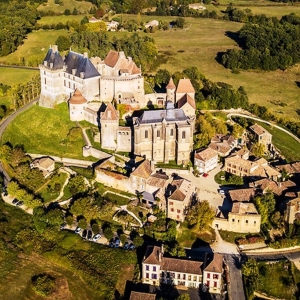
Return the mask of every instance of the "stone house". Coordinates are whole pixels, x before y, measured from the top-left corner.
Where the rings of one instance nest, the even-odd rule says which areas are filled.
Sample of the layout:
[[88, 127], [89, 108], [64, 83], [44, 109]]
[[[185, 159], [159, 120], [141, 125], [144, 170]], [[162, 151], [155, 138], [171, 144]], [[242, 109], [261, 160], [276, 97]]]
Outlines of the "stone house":
[[238, 143], [238, 140], [232, 136], [227, 134], [216, 134], [211, 140], [211, 142], [208, 147], [217, 152], [219, 156], [224, 157], [228, 156], [235, 147], [237, 147]]
[[289, 224], [293, 224], [295, 219], [297, 218], [298, 220], [300, 217], [300, 192], [298, 192], [297, 195], [297, 197], [288, 201], [286, 205], [286, 208], [284, 212], [284, 220]]
[[164, 257], [163, 247], [155, 246], [148, 246], [145, 253], [142, 263], [142, 282], [147, 284], [159, 286], [161, 283], [184, 287], [198, 288], [202, 285], [206, 285], [211, 293], [220, 294], [222, 290], [223, 258], [223, 256], [219, 254], [214, 254], [211, 261], [208, 264], [208, 259], [203, 262], [184, 259]]
[[267, 147], [272, 143], [272, 135], [266, 130], [261, 126], [257, 124], [255, 124], [250, 127], [251, 132], [254, 134], [255, 138], [258, 143], [263, 144]]
[[186, 211], [190, 204], [196, 192], [196, 188], [193, 183], [178, 176], [173, 179], [173, 180], [169, 185], [166, 190], [167, 198], [167, 217], [180, 222], [184, 221], [186, 215]]
[[47, 177], [54, 171], [55, 167], [55, 161], [50, 157], [41, 157], [33, 160], [30, 164], [30, 168], [36, 168], [42, 171], [43, 175], [45, 178]]
[[196, 169], [199, 173], [206, 173], [212, 170], [217, 167], [218, 163], [218, 156], [217, 152], [216, 152], [210, 148], [205, 148], [207, 149], [200, 149], [195, 151], [194, 156], [194, 165]]
[[146, 159], [131, 173], [130, 178], [132, 189], [141, 193], [145, 191], [146, 190], [146, 186], [147, 180], [153, 172], [150, 161], [147, 159]]
[[242, 233], [256, 233], [260, 232], [261, 219], [261, 215], [257, 211], [254, 204], [252, 203], [234, 202], [232, 208], [227, 217], [220, 211], [217, 214], [213, 222], [213, 228], [230, 231]]
[[227, 191], [232, 202], [248, 202], [252, 201], [255, 195], [255, 190], [253, 187], [251, 188], [237, 189]]

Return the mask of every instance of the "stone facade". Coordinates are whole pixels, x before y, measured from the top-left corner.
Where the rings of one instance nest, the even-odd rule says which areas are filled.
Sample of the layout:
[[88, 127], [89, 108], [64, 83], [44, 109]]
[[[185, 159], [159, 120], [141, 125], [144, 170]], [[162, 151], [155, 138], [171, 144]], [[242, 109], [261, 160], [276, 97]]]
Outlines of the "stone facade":
[[195, 151], [194, 156], [194, 165], [199, 173], [206, 173], [213, 169], [217, 167], [218, 161], [218, 156], [217, 152], [216, 152], [210, 148], [206, 148], [208, 149], [202, 149]]

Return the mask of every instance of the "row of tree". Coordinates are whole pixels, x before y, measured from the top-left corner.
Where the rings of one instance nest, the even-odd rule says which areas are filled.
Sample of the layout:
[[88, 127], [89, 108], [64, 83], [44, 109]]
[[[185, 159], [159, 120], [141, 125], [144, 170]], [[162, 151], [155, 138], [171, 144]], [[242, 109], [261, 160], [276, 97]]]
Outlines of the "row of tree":
[[235, 69], [252, 69], [273, 70], [280, 69], [284, 70], [289, 67], [300, 61], [300, 46], [299, 42], [300, 38], [300, 31], [299, 26], [300, 22], [300, 18], [294, 14], [290, 14], [282, 17], [279, 21], [277, 18], [268, 18], [264, 17], [260, 19], [255, 20], [255, 22], [245, 24], [238, 33], [237, 41], [242, 49], [243, 50], [231, 49], [222, 55], [221, 62], [226, 68]]

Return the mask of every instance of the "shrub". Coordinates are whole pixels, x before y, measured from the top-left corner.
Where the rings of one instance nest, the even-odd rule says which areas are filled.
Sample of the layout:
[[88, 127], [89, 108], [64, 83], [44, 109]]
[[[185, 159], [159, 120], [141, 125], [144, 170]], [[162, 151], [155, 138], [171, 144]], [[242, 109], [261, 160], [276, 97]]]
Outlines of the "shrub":
[[52, 294], [55, 288], [55, 278], [54, 278], [48, 274], [38, 274], [40, 275], [33, 276], [32, 279], [33, 288], [37, 294], [41, 295], [42, 296], [48, 296]]

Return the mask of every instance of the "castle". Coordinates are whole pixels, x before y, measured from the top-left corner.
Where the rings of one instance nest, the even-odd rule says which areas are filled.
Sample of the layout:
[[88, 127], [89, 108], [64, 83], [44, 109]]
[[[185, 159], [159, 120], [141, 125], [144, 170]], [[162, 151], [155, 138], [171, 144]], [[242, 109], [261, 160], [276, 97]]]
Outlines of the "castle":
[[[71, 51], [64, 57], [61, 56], [56, 45], [50, 47], [43, 62], [40, 66], [41, 92], [39, 105], [50, 108], [62, 102], [68, 102], [69, 106], [70, 120], [75, 121], [85, 120], [99, 127], [101, 147], [110, 150], [132, 152], [136, 155], [143, 156], [151, 161], [167, 163], [174, 160], [181, 165], [189, 162], [193, 144], [194, 123], [196, 106], [195, 101], [195, 91], [189, 79], [181, 79], [176, 87], [172, 79], [166, 87], [166, 93], [159, 93], [145, 94], [144, 87], [144, 79], [141, 72], [141, 68], [138, 68], [131, 58], [125, 56], [124, 52], [109, 51], [104, 61], [98, 57], [89, 58], [87, 53], [81, 54]], [[124, 126], [119, 126], [119, 121], [122, 117], [112, 103], [112, 99], [118, 104], [125, 104], [138, 114], [127, 115], [130, 119], [130, 125]], [[139, 109], [155, 105], [160, 109], [141, 111], [141, 110]]]

